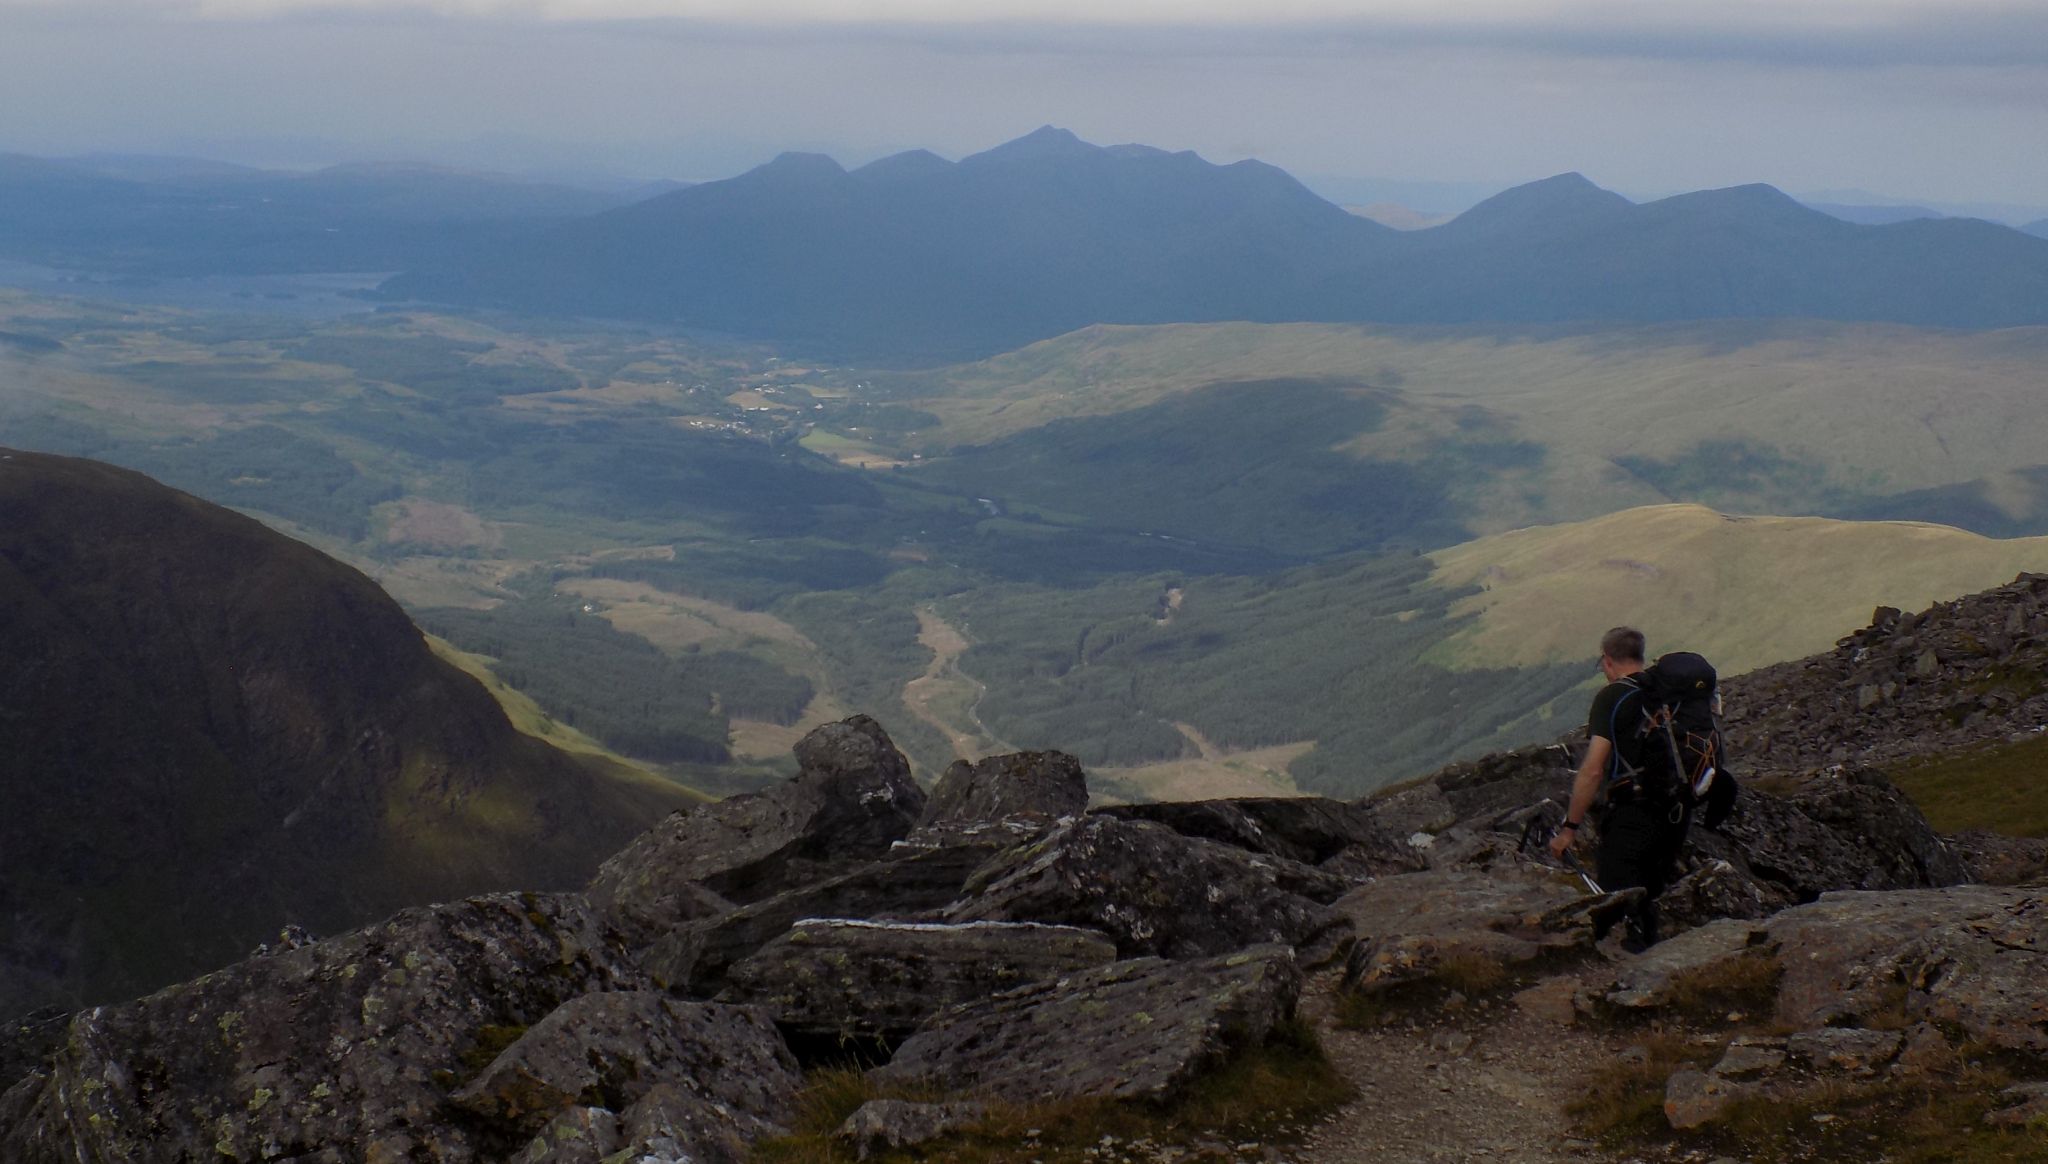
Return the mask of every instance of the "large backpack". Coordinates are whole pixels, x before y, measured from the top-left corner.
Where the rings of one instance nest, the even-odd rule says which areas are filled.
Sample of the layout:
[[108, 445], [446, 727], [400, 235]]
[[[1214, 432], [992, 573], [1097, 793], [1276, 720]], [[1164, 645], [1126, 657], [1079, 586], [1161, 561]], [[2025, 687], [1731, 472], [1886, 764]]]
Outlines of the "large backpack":
[[1696, 807], [1703, 825], [1716, 828], [1732, 809], [1736, 794], [1735, 778], [1726, 770], [1727, 756], [1718, 718], [1717, 674], [1705, 658], [1689, 651], [1668, 653], [1630, 679], [1642, 693], [1644, 709], [1641, 725], [1643, 768], [1634, 776], [1644, 794]]

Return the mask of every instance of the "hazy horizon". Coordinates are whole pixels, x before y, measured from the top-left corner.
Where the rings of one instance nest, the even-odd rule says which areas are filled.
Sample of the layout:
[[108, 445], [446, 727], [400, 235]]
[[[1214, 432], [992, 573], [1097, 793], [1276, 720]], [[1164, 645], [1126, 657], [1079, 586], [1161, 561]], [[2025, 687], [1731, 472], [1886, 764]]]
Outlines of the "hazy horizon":
[[0, 0], [0, 149], [46, 156], [102, 152], [182, 155], [291, 168], [350, 161], [407, 159], [553, 178], [710, 180], [734, 175], [787, 149], [828, 153], [850, 166], [911, 147], [959, 158], [1052, 122], [1097, 143], [1141, 142], [1226, 162], [1252, 156], [1285, 169], [1336, 202], [1388, 199], [1448, 211], [1502, 188], [1573, 169], [1634, 198], [1763, 181], [1804, 197], [1843, 192], [1950, 206], [2048, 207], [2048, 155], [2023, 143], [2048, 139], [2048, 10], [1995, 0], [1860, 0], [1619, 6], [1599, 0], [1493, 0], [1445, 14], [1409, 0], [1288, 0], [1248, 16], [1225, 4], [994, 2], [966, 17], [929, 0], [790, 0], [754, 5], [697, 0]]

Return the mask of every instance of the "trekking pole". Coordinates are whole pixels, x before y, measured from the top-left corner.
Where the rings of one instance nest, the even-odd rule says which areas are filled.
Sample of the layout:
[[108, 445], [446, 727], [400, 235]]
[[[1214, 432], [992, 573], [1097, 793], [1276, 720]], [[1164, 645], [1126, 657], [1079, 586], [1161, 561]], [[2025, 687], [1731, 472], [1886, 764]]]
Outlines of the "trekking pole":
[[[1545, 815], [1541, 813], [1531, 817], [1525, 825], [1518, 847], [1524, 853], [1529, 852], [1529, 841], [1541, 825], [1543, 834], [1540, 850], [1547, 853], [1549, 844], [1556, 836], [1557, 827], [1548, 823]], [[1564, 867], [1577, 875], [1594, 895], [1603, 895], [1605, 891], [1569, 848], [1563, 854], [1562, 860]]]
[[1567, 868], [1577, 874], [1594, 895], [1602, 895], [1606, 892], [1571, 850], [1567, 849], [1563, 857], [1563, 861]]

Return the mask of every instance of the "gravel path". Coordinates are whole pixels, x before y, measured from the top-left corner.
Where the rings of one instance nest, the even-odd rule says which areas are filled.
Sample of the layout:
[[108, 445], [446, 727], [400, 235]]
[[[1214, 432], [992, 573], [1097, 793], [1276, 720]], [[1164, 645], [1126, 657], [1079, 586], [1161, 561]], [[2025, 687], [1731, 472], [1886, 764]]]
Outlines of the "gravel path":
[[1525, 1011], [1510, 1001], [1484, 1003], [1364, 1031], [1337, 1029], [1329, 1015], [1334, 978], [1325, 974], [1313, 984], [1303, 1006], [1316, 1020], [1334, 1065], [1360, 1089], [1359, 1098], [1317, 1126], [1286, 1158], [1294, 1164], [1404, 1164], [1449, 1161], [1512, 1161], [1518, 1164], [1581, 1164], [1607, 1158], [1590, 1143], [1569, 1138], [1564, 1110], [1574, 1080], [1623, 1045]]

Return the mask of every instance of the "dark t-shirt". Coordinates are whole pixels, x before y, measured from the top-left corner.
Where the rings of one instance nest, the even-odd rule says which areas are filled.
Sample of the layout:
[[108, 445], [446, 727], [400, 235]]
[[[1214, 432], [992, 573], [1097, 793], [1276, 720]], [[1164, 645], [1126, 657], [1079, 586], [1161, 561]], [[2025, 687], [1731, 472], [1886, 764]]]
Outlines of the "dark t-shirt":
[[[1608, 739], [1614, 743], [1614, 756], [1632, 769], [1641, 768], [1646, 741], [1640, 731], [1643, 715], [1644, 697], [1635, 685], [1625, 679], [1608, 684], [1597, 694], [1589, 713], [1588, 736]], [[1611, 780], [1623, 769], [1611, 759], [1605, 777]]]

